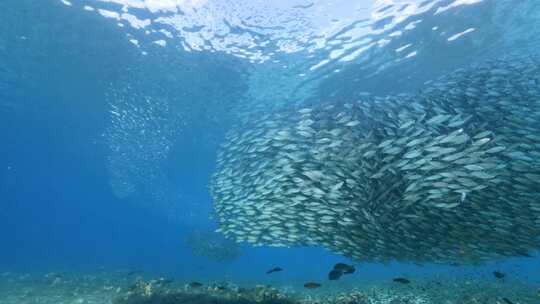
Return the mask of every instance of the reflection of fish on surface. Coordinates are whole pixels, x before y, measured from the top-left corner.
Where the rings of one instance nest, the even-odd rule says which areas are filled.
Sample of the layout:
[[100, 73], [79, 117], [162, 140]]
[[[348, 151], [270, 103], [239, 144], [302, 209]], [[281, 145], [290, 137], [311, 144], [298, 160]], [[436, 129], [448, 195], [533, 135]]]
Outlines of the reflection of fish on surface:
[[284, 247], [303, 245], [319, 245], [345, 256], [364, 261], [400, 261], [475, 264], [502, 257], [521, 256], [540, 248], [540, 203], [535, 195], [540, 185], [540, 100], [540, 68], [531, 58], [512, 58], [508, 60], [495, 60], [456, 71], [435, 81], [426, 83], [426, 88], [416, 95], [403, 94], [383, 97], [363, 96], [360, 100], [348, 102], [323, 102], [297, 108], [248, 116], [229, 132], [218, 154], [216, 171], [212, 178], [211, 189], [220, 232], [237, 242]]

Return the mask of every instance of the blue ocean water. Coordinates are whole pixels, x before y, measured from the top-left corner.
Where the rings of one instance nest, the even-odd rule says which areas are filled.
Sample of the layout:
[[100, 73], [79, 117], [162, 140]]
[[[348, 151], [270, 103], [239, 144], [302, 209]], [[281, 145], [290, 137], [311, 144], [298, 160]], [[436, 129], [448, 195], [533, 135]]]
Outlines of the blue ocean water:
[[[243, 1], [57, 0], [3, 0], [0, 6], [0, 272], [41, 273], [64, 271], [89, 272], [99, 269], [132, 269], [188, 281], [232, 281], [244, 284], [271, 284], [277, 286], [301, 286], [304, 282], [325, 279], [329, 269], [338, 261], [357, 264], [355, 275], [335, 283], [343, 287], [401, 276], [413, 278], [429, 275], [493, 278], [492, 271], [503, 270], [509, 277], [540, 285], [539, 258], [513, 258], [475, 267], [461, 267], [391, 263], [387, 265], [352, 261], [321, 248], [256, 248], [241, 243], [241, 255], [229, 261], [216, 261], [194, 254], [185, 239], [195, 231], [214, 231], [218, 224], [212, 217], [212, 200], [207, 187], [215, 168], [216, 154], [227, 130], [249, 110], [274, 108], [331, 98], [356, 99], [362, 91], [382, 95], [416, 91], [428, 80], [487, 59], [519, 54], [535, 56], [540, 46], [540, 2], [533, 0], [430, 0], [307, 1]], [[285, 270], [269, 277], [265, 271], [277, 265]]]

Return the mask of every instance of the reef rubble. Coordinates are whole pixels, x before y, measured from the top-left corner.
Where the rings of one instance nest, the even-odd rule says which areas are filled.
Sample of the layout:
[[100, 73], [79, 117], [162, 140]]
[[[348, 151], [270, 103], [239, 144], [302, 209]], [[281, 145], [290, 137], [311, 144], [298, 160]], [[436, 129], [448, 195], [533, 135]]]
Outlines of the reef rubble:
[[534, 283], [515, 280], [499, 280], [483, 277], [471, 279], [455, 278], [442, 279], [438, 277], [413, 279], [410, 284], [398, 284], [391, 281], [381, 282], [352, 281], [346, 286], [336, 284], [324, 283], [321, 288], [307, 289], [299, 282], [286, 282], [287, 286], [274, 286], [258, 284], [240, 286], [231, 282], [205, 282], [201, 283], [178, 280], [125, 271], [93, 273], [60, 273], [34, 274], [0, 273], [0, 304], [130, 304], [292, 304], [491, 304], [495, 303], [536, 304], [540, 303], [540, 291]]

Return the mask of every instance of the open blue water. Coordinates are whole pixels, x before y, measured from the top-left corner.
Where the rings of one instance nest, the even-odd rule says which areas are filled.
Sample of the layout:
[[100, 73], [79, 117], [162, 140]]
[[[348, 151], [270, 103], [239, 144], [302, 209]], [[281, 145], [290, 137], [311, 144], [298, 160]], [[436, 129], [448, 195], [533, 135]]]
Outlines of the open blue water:
[[[391, 94], [416, 91], [426, 81], [486, 59], [515, 54], [537, 55], [540, 45], [540, 2], [533, 0], [361, 0], [357, 1], [117, 0], [1, 0], [0, 9], [0, 272], [92, 271], [96, 269], [135, 269], [158, 275], [205, 282], [225, 280], [255, 284], [289, 285], [312, 280], [324, 280], [333, 263], [351, 261], [321, 248], [255, 248], [241, 243], [242, 255], [230, 261], [218, 262], [194, 254], [184, 241], [194, 231], [213, 231], [218, 226], [211, 216], [212, 202], [207, 185], [214, 170], [217, 150], [227, 130], [249, 109], [268, 109], [334, 97], [354, 100], [360, 92]], [[540, 284], [539, 258], [514, 258], [479, 267], [423, 266], [393, 263], [386, 265], [359, 262], [356, 274], [335, 284], [390, 279], [397, 276], [418, 277], [428, 274], [482, 276], [494, 281], [491, 271], [499, 269], [510, 277]], [[277, 265], [286, 270], [269, 277], [264, 272]]]

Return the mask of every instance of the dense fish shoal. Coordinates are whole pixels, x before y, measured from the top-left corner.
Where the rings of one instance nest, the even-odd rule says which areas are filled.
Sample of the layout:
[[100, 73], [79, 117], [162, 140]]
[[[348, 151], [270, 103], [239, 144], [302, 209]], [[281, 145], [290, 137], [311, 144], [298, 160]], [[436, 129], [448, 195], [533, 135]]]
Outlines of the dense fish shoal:
[[401, 261], [447, 263], [481, 263], [487, 260], [515, 256], [526, 256], [540, 247], [540, 67], [536, 58], [505, 58], [470, 66], [425, 84], [425, 88], [416, 94], [403, 94], [381, 97], [367, 95], [360, 99], [347, 102], [324, 102], [250, 116], [230, 130], [218, 154], [216, 171], [211, 180], [211, 192], [221, 233], [238, 242], [247, 242], [257, 246], [323, 246], [334, 252], [362, 261]]

